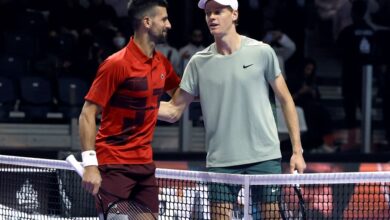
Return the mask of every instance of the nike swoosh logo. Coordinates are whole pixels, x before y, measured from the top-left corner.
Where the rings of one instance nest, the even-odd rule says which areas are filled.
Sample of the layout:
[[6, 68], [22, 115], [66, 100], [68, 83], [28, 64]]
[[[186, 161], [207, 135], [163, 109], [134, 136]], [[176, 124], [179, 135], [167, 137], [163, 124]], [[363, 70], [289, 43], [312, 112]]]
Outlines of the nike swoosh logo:
[[243, 65], [244, 70], [245, 69], [253, 65], [254, 64], [251, 64], [247, 65]]

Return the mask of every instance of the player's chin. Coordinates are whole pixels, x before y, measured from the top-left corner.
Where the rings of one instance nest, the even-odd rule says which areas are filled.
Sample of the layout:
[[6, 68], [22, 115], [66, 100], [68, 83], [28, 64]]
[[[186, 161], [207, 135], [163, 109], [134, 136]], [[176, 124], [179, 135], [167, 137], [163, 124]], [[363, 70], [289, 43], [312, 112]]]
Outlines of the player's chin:
[[210, 34], [214, 36], [215, 37], [222, 35], [222, 33], [218, 31], [214, 30], [210, 30]]
[[167, 35], [165, 34], [166, 35], [162, 35], [157, 39], [157, 43], [160, 44], [168, 42], [167, 41]]

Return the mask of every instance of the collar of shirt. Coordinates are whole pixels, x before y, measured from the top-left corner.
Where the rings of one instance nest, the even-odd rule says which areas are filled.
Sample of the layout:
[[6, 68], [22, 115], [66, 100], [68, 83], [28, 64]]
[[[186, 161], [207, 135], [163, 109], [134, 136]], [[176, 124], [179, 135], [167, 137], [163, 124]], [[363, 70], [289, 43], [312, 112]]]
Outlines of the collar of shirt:
[[155, 50], [153, 53], [153, 57], [151, 58], [150, 58], [144, 54], [140, 48], [136, 45], [134, 41], [133, 36], [132, 36], [127, 46], [126, 46], [128, 51], [129, 50], [132, 55], [141, 62], [144, 63], [150, 62], [154, 60], [157, 61], [159, 61], [159, 57], [155, 55], [157, 54]]

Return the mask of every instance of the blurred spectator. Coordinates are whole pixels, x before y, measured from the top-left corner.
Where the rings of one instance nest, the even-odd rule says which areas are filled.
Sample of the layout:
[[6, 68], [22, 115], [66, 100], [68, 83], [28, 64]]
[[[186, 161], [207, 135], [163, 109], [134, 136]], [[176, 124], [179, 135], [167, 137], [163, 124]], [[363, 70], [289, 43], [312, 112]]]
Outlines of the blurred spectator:
[[367, 11], [367, 2], [364, 0], [354, 0], [352, 7], [352, 15], [353, 23], [342, 30], [339, 37], [338, 42], [339, 48], [341, 49], [342, 67], [342, 90], [346, 122], [346, 126], [348, 130], [348, 137], [347, 144], [344, 146], [346, 150], [352, 148], [356, 143], [356, 138], [359, 125], [357, 119], [357, 110], [360, 109], [362, 101], [362, 88], [363, 66], [372, 63], [372, 59], [374, 44], [374, 37], [375, 33], [374, 31], [364, 18]]
[[[286, 72], [295, 71], [300, 68], [299, 64], [302, 63], [305, 56], [305, 44], [306, 26], [307, 22], [305, 19], [306, 14], [302, 5], [308, 4], [297, 0], [280, 0], [276, 1], [270, 0], [265, 0], [261, 2], [264, 14], [264, 18], [263, 31], [272, 30], [283, 30], [283, 33], [287, 35], [294, 43], [296, 45], [295, 50], [293, 54], [284, 65]], [[265, 36], [264, 32], [261, 36]]]
[[158, 44], [156, 47], [156, 50], [158, 50], [166, 56], [173, 66], [177, 74], [181, 76], [182, 74], [181, 63], [181, 59], [178, 50], [170, 45], [168, 44], [170, 43], [166, 42], [162, 44]]
[[[335, 39], [336, 39], [342, 29], [343, 30], [346, 26], [350, 25], [354, 22], [352, 16], [352, 5], [354, 1], [362, 1], [360, 0], [314, 0], [317, 7], [319, 16], [321, 19], [328, 20], [328, 19], [332, 20], [333, 27], [333, 35]], [[389, 28], [380, 24], [381, 23], [376, 23], [374, 19], [373, 20], [373, 15], [379, 11], [381, 7], [381, 5], [385, 5], [387, 3], [383, 3], [383, 0], [364, 0], [367, 6], [367, 9], [364, 14], [363, 17], [365, 21], [371, 28], [375, 30], [381, 30]]]
[[203, 46], [203, 34], [201, 30], [199, 29], [194, 29], [191, 34], [189, 43], [188, 44], [181, 48], [180, 47], [179, 53], [182, 60], [182, 70], [183, 68], [183, 71], [186, 66], [191, 57], [197, 52], [202, 50], [206, 47]]
[[351, 6], [351, 1], [349, 0], [315, 0], [315, 3], [319, 17], [324, 20], [331, 20], [332, 22], [332, 35], [334, 39], [336, 39], [340, 31], [345, 27], [351, 24], [352, 22], [350, 14]]
[[123, 33], [118, 31], [114, 37], [112, 42], [114, 47], [114, 50], [117, 51], [121, 49], [126, 45], [127, 41]]
[[380, 11], [380, 5], [378, 0], [366, 0], [367, 2], [367, 10], [365, 15], [364, 18], [369, 25], [376, 31], [383, 30], [389, 30], [389, 26], [385, 26], [381, 24], [376, 22], [373, 18], [373, 17], [376, 13]]
[[312, 59], [306, 59], [303, 66], [302, 71], [298, 78], [290, 81], [294, 83], [290, 84], [289, 85], [292, 91], [294, 101], [296, 105], [301, 107], [304, 111], [305, 119], [308, 127], [308, 131], [302, 135], [302, 141], [305, 148], [313, 149], [310, 152], [317, 153], [332, 153], [338, 150], [337, 146], [335, 146], [334, 139], [333, 129], [330, 114], [321, 102], [321, 98], [317, 83], [316, 68], [316, 62]]
[[285, 79], [287, 79], [286, 75], [287, 76], [285, 68], [285, 63], [294, 53], [296, 49], [296, 46], [294, 42], [284, 33], [278, 30], [269, 30], [271, 31], [267, 31], [263, 40], [265, 43], [270, 44], [275, 51], [276, 55], [277, 55], [280, 67], [281, 70]]
[[[191, 58], [195, 53], [204, 49], [203, 43], [204, 39], [203, 32], [199, 29], [193, 29], [192, 33], [191, 34], [189, 43], [183, 47], [179, 50], [179, 54], [181, 59], [181, 70], [182, 72], [186, 68], [187, 64]], [[203, 124], [202, 114], [200, 102], [194, 102], [190, 104], [189, 109], [190, 118], [193, 122], [193, 126], [198, 126], [198, 125], [202, 126]]]

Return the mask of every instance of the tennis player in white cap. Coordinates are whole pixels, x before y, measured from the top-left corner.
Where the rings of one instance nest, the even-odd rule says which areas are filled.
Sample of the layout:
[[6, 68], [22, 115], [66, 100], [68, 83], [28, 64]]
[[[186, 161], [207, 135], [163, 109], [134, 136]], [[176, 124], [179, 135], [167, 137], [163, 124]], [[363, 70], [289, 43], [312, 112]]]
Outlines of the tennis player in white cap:
[[[283, 78], [275, 52], [268, 44], [247, 37], [237, 33], [236, 28], [239, 14], [237, 0], [200, 0], [198, 4], [199, 8], [204, 9], [206, 22], [210, 32], [214, 36], [215, 42], [192, 57], [185, 69], [180, 88], [175, 93], [170, 102], [160, 102], [159, 119], [172, 122], [178, 120], [184, 110], [196, 97], [200, 99], [206, 132], [207, 167], [210, 172], [245, 174], [276, 174], [281, 173], [281, 154], [276, 123], [275, 107], [276, 97], [280, 103], [287, 125], [292, 146], [292, 155], [290, 161], [290, 174], [296, 170], [301, 174], [306, 167], [301, 144], [299, 124], [294, 102]], [[212, 219], [231, 219], [233, 204], [237, 199], [237, 195], [242, 186], [222, 187], [209, 186]], [[277, 187], [252, 187], [252, 201], [261, 211], [261, 218], [272, 219], [280, 219], [278, 200], [281, 190]]]

